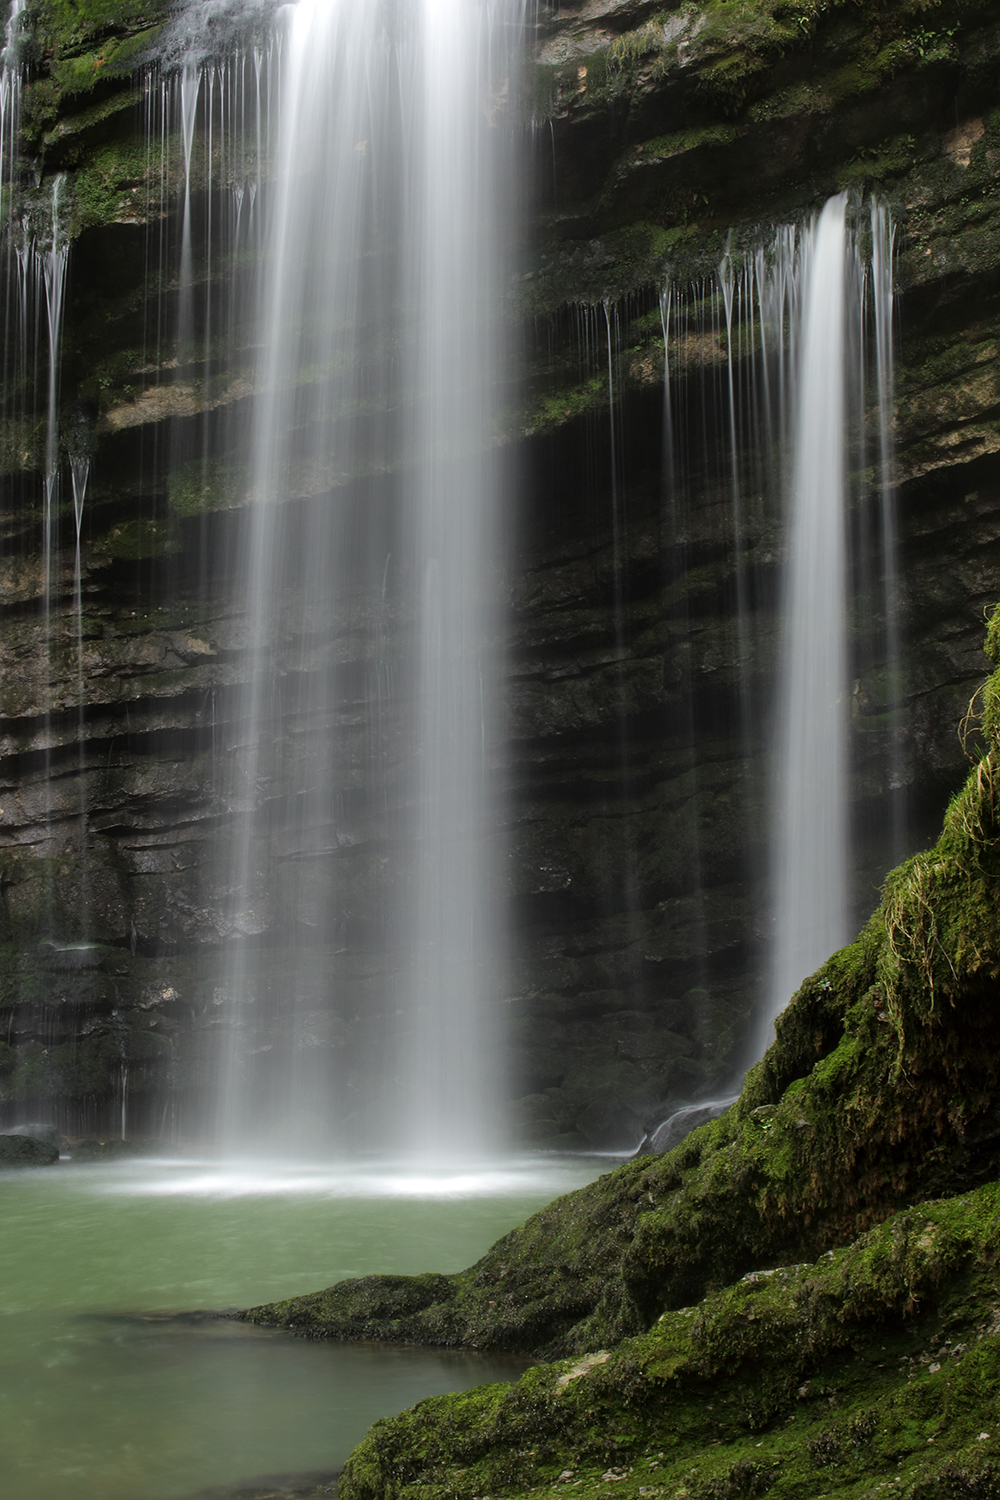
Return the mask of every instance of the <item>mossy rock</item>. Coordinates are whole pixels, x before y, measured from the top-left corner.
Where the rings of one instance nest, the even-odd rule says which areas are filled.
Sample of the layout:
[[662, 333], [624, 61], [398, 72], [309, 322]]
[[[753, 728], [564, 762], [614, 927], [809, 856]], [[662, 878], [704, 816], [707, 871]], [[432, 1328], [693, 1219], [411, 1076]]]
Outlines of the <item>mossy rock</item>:
[[49, 1166], [59, 1160], [59, 1148], [50, 1142], [30, 1136], [0, 1134], [0, 1169]]
[[534, 1367], [517, 1382], [423, 1401], [413, 1411], [376, 1423], [347, 1462], [339, 1487], [344, 1500], [369, 1500], [418, 1495], [424, 1500], [510, 1494], [695, 1497], [705, 1500], [764, 1494], [798, 1500], [869, 1495], [886, 1486], [909, 1497], [995, 1496], [1000, 1475], [1000, 1437], [994, 1392], [1000, 1373], [1000, 1331], [995, 1312], [1000, 1279], [1000, 1184], [991, 1184], [968, 1196], [906, 1209], [849, 1245], [811, 1262], [755, 1272], [691, 1305], [662, 1315], [649, 1332], [583, 1356]]

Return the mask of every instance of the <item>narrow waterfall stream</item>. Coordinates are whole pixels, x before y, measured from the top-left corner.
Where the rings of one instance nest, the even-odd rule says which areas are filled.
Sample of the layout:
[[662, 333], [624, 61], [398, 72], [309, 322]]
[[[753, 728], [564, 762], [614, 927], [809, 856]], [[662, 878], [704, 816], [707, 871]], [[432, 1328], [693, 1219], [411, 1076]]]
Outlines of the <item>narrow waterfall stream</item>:
[[[734, 548], [735, 642], [744, 741], [773, 759], [771, 776], [747, 800], [765, 809], [752, 838], [767, 851], [758, 876], [770, 886], [770, 931], [751, 1061], [762, 1054], [773, 1037], [773, 1023], [801, 982], [848, 938], [872, 899], [868, 889], [855, 890], [857, 861], [852, 846], [851, 685], [854, 642], [880, 640], [886, 663], [888, 720], [882, 772], [888, 788], [882, 846], [897, 855], [906, 845], [905, 810], [898, 792], [899, 635], [896, 620], [897, 565], [892, 472], [892, 222], [877, 199], [861, 214], [840, 193], [809, 223], [778, 228], [771, 241], [737, 255], [729, 248], [718, 273], [724, 317], [720, 319], [716, 286], [668, 287], [660, 299], [667, 350], [664, 484], [672, 512], [684, 527], [689, 475], [698, 469], [687, 448], [694, 414], [677, 406], [671, 383], [671, 360], [681, 369], [708, 338], [721, 349], [718, 405], [725, 414], [718, 478], [729, 485], [733, 517], [742, 517], [744, 487], [783, 538], [784, 565], [775, 601], [779, 624], [776, 683], [770, 714], [752, 707], [751, 680], [760, 678], [769, 646], [767, 616], [748, 611], [752, 589], [740, 546]], [[870, 463], [875, 489], [864, 472]]]
[[[778, 750], [772, 804], [775, 827], [773, 862], [775, 937], [759, 1050], [770, 1044], [772, 1023], [801, 982], [849, 938], [866, 902], [853, 891], [849, 729], [851, 707], [849, 633], [866, 601], [853, 599], [849, 533], [851, 506], [849, 471], [874, 450], [879, 481], [876, 496], [854, 492], [853, 509], [863, 513], [854, 575], [863, 587], [872, 567], [863, 515], [866, 505], [875, 508], [882, 598], [866, 603], [879, 614], [885, 639], [890, 713], [899, 709], [899, 640], [895, 625], [896, 549], [891, 462], [892, 347], [891, 340], [892, 227], [884, 207], [873, 202], [868, 223], [848, 228], [846, 193], [831, 199], [800, 236], [796, 252], [798, 359], [791, 420], [792, 450], [778, 710]], [[897, 732], [893, 729], [887, 746], [888, 822], [886, 845], [898, 857], [906, 841], [898, 795]], [[874, 371], [865, 366], [865, 333], [874, 324]], [[868, 246], [863, 258], [860, 243], [867, 230]]]
[[798, 245], [800, 315], [797, 387], [793, 412], [789, 521], [779, 702], [778, 752], [774, 788], [775, 844], [774, 955], [766, 1022], [773, 1020], [805, 977], [849, 938], [849, 894], [848, 713], [846, 530], [846, 368], [848, 249], [845, 194], [828, 201], [816, 223], [805, 230]]

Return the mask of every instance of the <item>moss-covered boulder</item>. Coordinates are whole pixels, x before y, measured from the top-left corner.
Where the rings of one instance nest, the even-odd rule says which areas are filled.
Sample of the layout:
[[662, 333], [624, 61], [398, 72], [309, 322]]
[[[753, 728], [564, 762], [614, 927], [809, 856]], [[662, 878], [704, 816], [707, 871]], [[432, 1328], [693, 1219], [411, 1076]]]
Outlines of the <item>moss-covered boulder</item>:
[[912, 1497], [995, 1496], [1000, 1490], [1000, 1441], [995, 1394], [1000, 1373], [1000, 1330], [995, 1309], [1000, 1283], [1000, 1188], [994, 1183], [969, 1195], [902, 1211], [849, 1245], [812, 1262], [756, 1272], [694, 1304], [663, 1314], [650, 1331], [609, 1349], [532, 1368], [518, 1383], [428, 1399], [403, 1416], [378, 1422], [352, 1455], [339, 1484], [343, 1500], [373, 1500], [419, 1494], [422, 1500], [511, 1494], [648, 1496], [719, 1500], [764, 1494], [801, 1500], [893, 1493]]

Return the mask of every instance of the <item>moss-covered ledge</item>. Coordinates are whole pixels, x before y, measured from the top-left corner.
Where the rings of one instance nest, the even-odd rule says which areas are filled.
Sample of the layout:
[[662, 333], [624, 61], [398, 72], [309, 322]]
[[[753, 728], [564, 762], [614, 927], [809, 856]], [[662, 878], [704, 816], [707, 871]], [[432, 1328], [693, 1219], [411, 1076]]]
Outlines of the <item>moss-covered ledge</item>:
[[[906, 1204], [971, 1188], [1000, 1175], [1000, 1020], [996, 1003], [1000, 958], [1000, 785], [1000, 677], [996, 672], [983, 691], [984, 752], [949, 808], [938, 844], [891, 873], [881, 905], [856, 943], [836, 954], [801, 988], [778, 1023], [776, 1043], [750, 1075], [736, 1107], [662, 1158], [640, 1158], [546, 1208], [496, 1244], [474, 1267], [450, 1277], [370, 1277], [246, 1312], [246, 1319], [315, 1336], [400, 1340], [556, 1355], [593, 1351], [648, 1329], [659, 1316], [753, 1270], [805, 1259], [847, 1242]], [[1000, 660], [1000, 616], [994, 616], [988, 645]]]
[[608, 1350], [532, 1368], [520, 1381], [422, 1401], [412, 1412], [376, 1423], [349, 1459], [338, 1488], [343, 1500], [374, 1500], [419, 1495], [422, 1500], [461, 1500], [506, 1494], [695, 1497], [706, 1500], [762, 1494], [808, 1500], [870, 1496], [885, 1488], [912, 1497], [993, 1496], [1000, 1492], [1000, 1437], [995, 1394], [1000, 1376], [1000, 1186], [992, 1184], [970, 1195], [905, 1210], [854, 1242], [811, 1263], [755, 1273], [689, 1307], [664, 1314], [649, 1332]]

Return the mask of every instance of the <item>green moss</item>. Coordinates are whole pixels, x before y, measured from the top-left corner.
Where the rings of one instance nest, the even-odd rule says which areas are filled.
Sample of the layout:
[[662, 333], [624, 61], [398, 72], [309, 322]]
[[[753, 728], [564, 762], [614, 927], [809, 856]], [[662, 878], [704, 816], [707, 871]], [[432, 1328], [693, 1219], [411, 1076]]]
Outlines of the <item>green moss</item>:
[[[142, 141], [104, 145], [88, 153], [87, 163], [73, 174], [73, 232], [77, 234], [88, 227], [116, 222], [142, 221], [150, 210], [151, 174], [154, 170]], [[157, 163], [155, 171], [158, 194], [160, 169]]]
[[[112, 97], [107, 96], [108, 85], [127, 78], [150, 52], [172, 7], [164, 0], [56, 0], [29, 0], [22, 25], [22, 46], [31, 65], [28, 81], [22, 92], [21, 131], [28, 145], [47, 149], [66, 134], [91, 127], [132, 102], [133, 88], [112, 88]], [[81, 119], [78, 111], [75, 127], [61, 121], [67, 101], [98, 87], [105, 93], [88, 120]]]
[[[776, 1042], [749, 1076], [737, 1106], [665, 1157], [638, 1159], [546, 1209], [499, 1242], [475, 1267], [454, 1277], [366, 1278], [245, 1315], [315, 1335], [411, 1339], [572, 1356], [533, 1369], [516, 1384], [434, 1399], [375, 1427], [351, 1457], [341, 1482], [345, 1500], [560, 1493], [689, 1496], [701, 1500], [762, 1493], [812, 1500], [817, 1493], [857, 1500], [888, 1484], [909, 1496], [995, 1494], [1000, 1486], [1000, 1430], [995, 1430], [995, 1388], [1000, 1375], [1000, 1183], [975, 1184], [1000, 1172], [996, 982], [1000, 974], [1000, 827], [992, 785], [1000, 750], [1000, 670], [984, 690], [983, 754], [946, 814], [939, 843], [890, 874], [880, 907], [856, 942], [835, 955], [802, 987], [778, 1022]], [[1000, 612], [989, 625], [988, 650], [1000, 657]]]
[[846, 188], [865, 183], [882, 182], [885, 178], [897, 175], [912, 166], [917, 141], [912, 134], [894, 136], [875, 146], [863, 148], [853, 158], [841, 168], [837, 179], [839, 187]]
[[702, 147], [722, 147], [731, 145], [736, 138], [736, 129], [731, 125], [718, 123], [713, 125], [674, 133], [650, 139], [642, 144], [640, 149], [643, 161], [653, 158], [666, 158], [695, 150]]
[[35, 469], [41, 466], [45, 449], [46, 423], [44, 419], [23, 416], [0, 420], [0, 472], [11, 473]]
[[[51, 77], [60, 97], [90, 91], [105, 78], [129, 74], [150, 51], [161, 28], [155, 25], [123, 38], [108, 38], [98, 50], [52, 62]], [[115, 102], [115, 108], [120, 108], [131, 102], [131, 93], [126, 93]]]
[[235, 467], [220, 460], [193, 460], [174, 469], [168, 477], [168, 501], [171, 511], [178, 516], [185, 517], [236, 506], [245, 500], [247, 489], [246, 474]]
[[1000, 1271], [1000, 1186], [993, 1184], [968, 1196], [907, 1210], [821, 1260], [755, 1273], [685, 1308], [664, 1314], [646, 1334], [620, 1342], [617, 1348], [532, 1369], [519, 1382], [421, 1402], [412, 1412], [377, 1423], [350, 1457], [340, 1483], [345, 1500], [419, 1495], [425, 1500], [514, 1493], [696, 1496], [705, 1499], [766, 1493], [777, 1497], [858, 1496], [878, 1484], [931, 1486], [987, 1473], [1000, 1455], [993, 1390], [1000, 1371], [1000, 1338], [995, 1311]]
[[905, 67], [924, 66], [952, 60], [958, 53], [953, 39], [988, 9], [980, 0], [952, 0], [934, 7], [933, 25], [926, 6], [915, 4], [863, 4], [848, 11], [842, 0], [817, 0], [813, 3], [789, 4], [784, 0], [718, 0], [693, 12], [702, 20], [692, 28], [688, 62], [695, 61], [700, 94], [728, 113], [743, 108], [777, 61], [822, 37], [828, 47], [847, 55], [845, 60], [824, 74], [822, 82], [826, 106], [878, 89]]
[[140, 34], [149, 28], [153, 19], [164, 20], [172, 8], [167, 0], [30, 0], [26, 10], [27, 20], [38, 40], [57, 55], [69, 55], [84, 50], [96, 36]]
[[115, 524], [95, 545], [95, 552], [102, 552], [112, 559], [135, 560], [171, 555], [179, 550], [180, 542], [168, 522], [142, 517]]
[[59, 119], [52, 130], [46, 132], [42, 138], [42, 147], [47, 149], [59, 144], [63, 145], [62, 161], [69, 161], [85, 153], [85, 148], [81, 146], [78, 152], [69, 152], [65, 143], [73, 138], [82, 136], [124, 110], [132, 109], [142, 96], [138, 85], [118, 90], [109, 96], [89, 104], [72, 115]]

